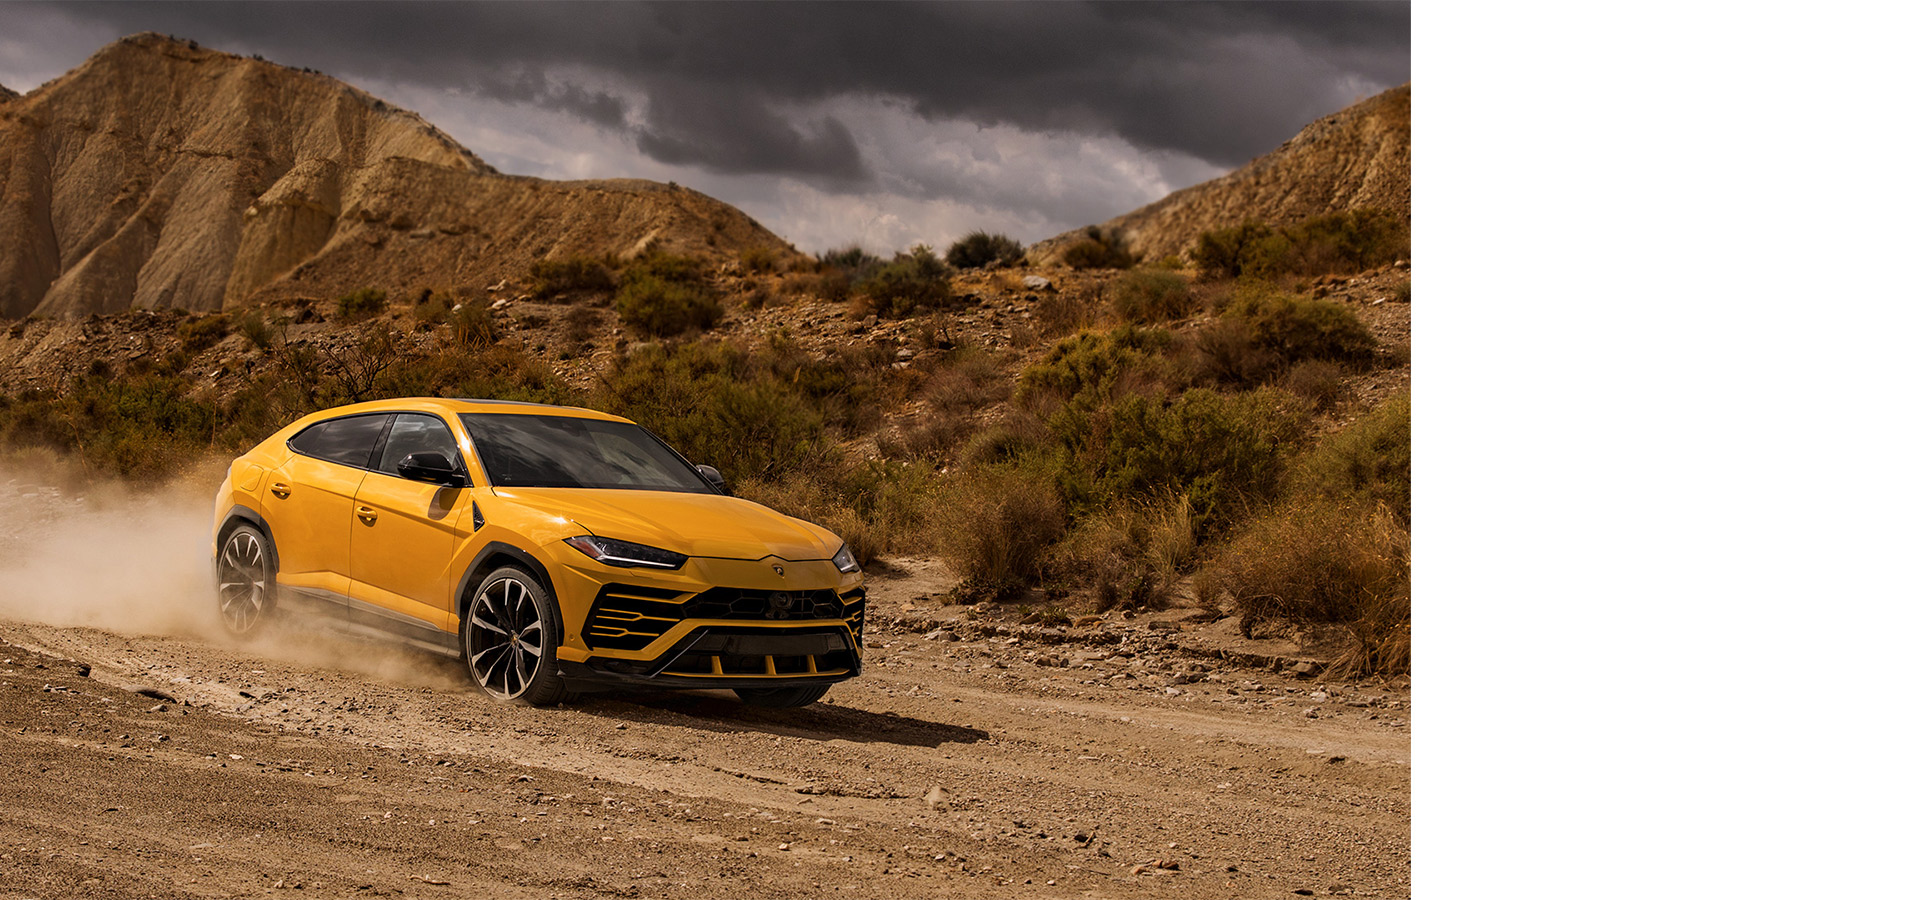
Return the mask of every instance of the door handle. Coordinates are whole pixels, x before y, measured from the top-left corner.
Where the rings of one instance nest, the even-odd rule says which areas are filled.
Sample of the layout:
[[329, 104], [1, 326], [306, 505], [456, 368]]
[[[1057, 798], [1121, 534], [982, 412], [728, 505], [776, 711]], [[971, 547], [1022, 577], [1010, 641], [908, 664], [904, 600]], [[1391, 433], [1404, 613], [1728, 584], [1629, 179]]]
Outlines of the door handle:
[[359, 518], [368, 525], [373, 525], [379, 515], [373, 508], [362, 505], [356, 508], [356, 513]]
[[276, 496], [282, 499], [287, 498], [290, 494], [291, 489], [289, 485], [283, 482], [275, 482], [270, 487], [270, 491]]

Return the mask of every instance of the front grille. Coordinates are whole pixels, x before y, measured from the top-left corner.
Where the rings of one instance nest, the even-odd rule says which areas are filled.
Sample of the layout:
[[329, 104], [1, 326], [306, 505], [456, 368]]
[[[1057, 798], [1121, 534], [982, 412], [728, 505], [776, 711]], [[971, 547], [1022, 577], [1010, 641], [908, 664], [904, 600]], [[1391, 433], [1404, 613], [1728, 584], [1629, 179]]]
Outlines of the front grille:
[[833, 591], [825, 589], [810, 591], [769, 591], [728, 588], [714, 588], [701, 593], [686, 604], [688, 618], [802, 620], [844, 618], [844, 613], [838, 598]]
[[857, 640], [862, 641], [866, 591], [862, 587], [840, 595], [828, 589], [808, 591], [770, 591], [716, 587], [690, 597], [682, 592], [636, 585], [608, 585], [600, 591], [582, 629], [582, 638], [590, 649], [639, 651], [684, 619], [707, 619], [753, 621], [838, 620], [850, 626]]

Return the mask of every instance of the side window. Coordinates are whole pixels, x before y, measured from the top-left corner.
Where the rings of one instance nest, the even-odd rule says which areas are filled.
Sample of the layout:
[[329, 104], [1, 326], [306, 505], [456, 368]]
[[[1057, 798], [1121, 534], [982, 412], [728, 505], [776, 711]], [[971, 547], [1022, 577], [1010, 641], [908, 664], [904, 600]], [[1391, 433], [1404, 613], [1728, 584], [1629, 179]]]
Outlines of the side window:
[[433, 416], [415, 413], [401, 413], [396, 415], [375, 470], [397, 476], [399, 464], [411, 453], [430, 451], [441, 453], [458, 468], [464, 468], [456, 441], [449, 429], [441, 420]]
[[303, 430], [288, 441], [288, 446], [297, 452], [325, 460], [359, 468], [368, 468], [374, 448], [390, 416], [379, 414], [347, 417], [315, 424]]

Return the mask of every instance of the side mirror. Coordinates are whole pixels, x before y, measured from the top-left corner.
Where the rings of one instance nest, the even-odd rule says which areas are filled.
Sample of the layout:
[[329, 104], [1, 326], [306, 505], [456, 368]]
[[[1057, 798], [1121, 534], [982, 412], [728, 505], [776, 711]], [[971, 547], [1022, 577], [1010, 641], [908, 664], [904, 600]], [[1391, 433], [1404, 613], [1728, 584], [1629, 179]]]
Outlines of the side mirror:
[[730, 495], [726, 482], [722, 474], [715, 468], [709, 465], [700, 464], [695, 466], [696, 470], [704, 479], [710, 485], [721, 494]]
[[451, 486], [465, 486], [466, 481], [464, 477], [443, 454], [435, 451], [422, 451], [410, 454], [401, 461], [398, 467], [398, 474], [406, 479]]

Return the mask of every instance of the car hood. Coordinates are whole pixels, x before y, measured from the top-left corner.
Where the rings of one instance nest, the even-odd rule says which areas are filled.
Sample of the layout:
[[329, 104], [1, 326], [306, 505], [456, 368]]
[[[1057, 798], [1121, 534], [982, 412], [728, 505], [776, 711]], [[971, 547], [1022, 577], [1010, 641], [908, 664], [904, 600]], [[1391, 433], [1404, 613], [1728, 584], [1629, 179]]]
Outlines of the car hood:
[[831, 559], [840, 543], [823, 529], [752, 502], [730, 496], [657, 491], [556, 488], [500, 488], [494, 493], [548, 514], [568, 518], [597, 536], [641, 543], [697, 557], [737, 559], [758, 559], [771, 555], [791, 561]]

